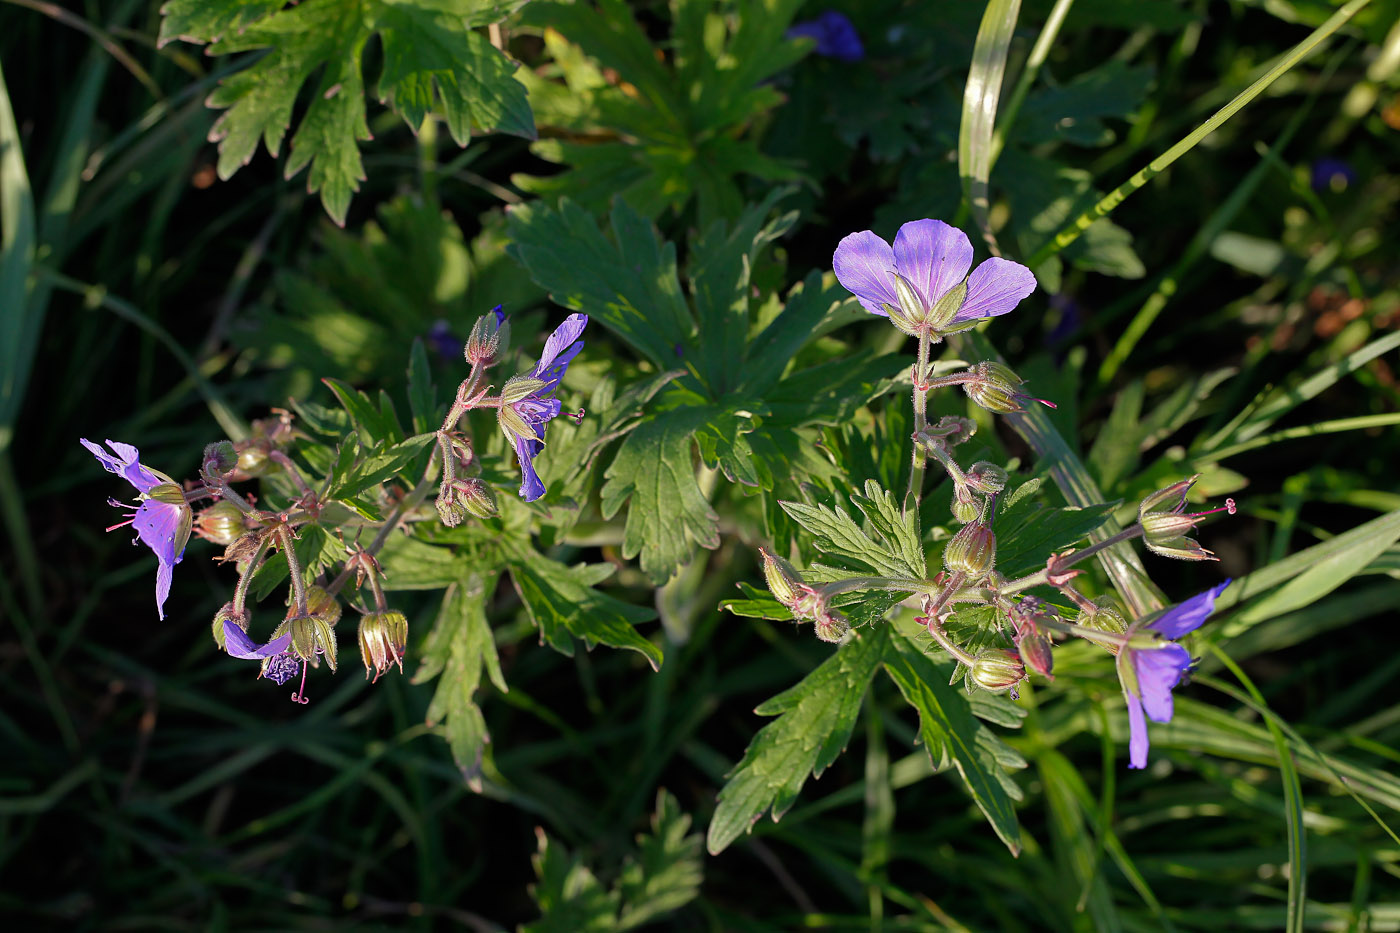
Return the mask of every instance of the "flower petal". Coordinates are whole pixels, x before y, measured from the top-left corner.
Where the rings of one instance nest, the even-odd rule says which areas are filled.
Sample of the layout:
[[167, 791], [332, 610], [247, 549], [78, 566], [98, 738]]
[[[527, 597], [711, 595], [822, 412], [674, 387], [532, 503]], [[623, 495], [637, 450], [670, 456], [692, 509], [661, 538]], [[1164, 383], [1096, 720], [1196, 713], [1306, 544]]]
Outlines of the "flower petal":
[[515, 442], [515, 448], [522, 475], [522, 481], [519, 491], [520, 496], [527, 502], [532, 502], [544, 495], [546, 488], [533, 467], [533, 460], [540, 450], [537, 442], [530, 442], [524, 439], [517, 438]]
[[226, 651], [233, 657], [245, 659], [260, 659], [279, 654], [286, 650], [291, 641], [290, 632], [264, 645], [260, 645], [254, 642], [239, 625], [229, 619], [225, 619], [224, 628]]
[[109, 454], [96, 444], [80, 437], [80, 443], [96, 457], [108, 471], [121, 476], [142, 493], [163, 481], [139, 463], [139, 450], [132, 445], [107, 439], [107, 444], [117, 456]]
[[868, 312], [887, 317], [883, 304], [899, 306], [893, 287], [892, 273], [896, 266], [894, 253], [887, 243], [870, 230], [850, 234], [841, 240], [833, 256], [833, 270], [840, 284], [857, 297]]
[[1229, 585], [1231, 581], [1227, 580], [1217, 586], [1201, 593], [1169, 609], [1146, 627], [1170, 639], [1176, 639], [1200, 627], [1213, 610], [1215, 601], [1218, 597]]
[[[551, 335], [546, 342], [539, 361], [534, 369], [534, 375], [538, 378], [545, 378], [542, 374], [547, 370], [555, 370], [557, 361], [559, 377], [562, 377], [563, 369], [582, 348], [583, 344], [578, 341], [588, 321], [588, 317], [580, 312], [568, 316]], [[557, 386], [558, 377], [552, 381]]]
[[1137, 697], [1125, 690], [1124, 695], [1128, 713], [1130, 734], [1129, 749], [1130, 755], [1129, 768], [1140, 769], [1146, 767], [1149, 747], [1149, 740], [1146, 721], [1144, 717], [1142, 705]]
[[973, 256], [973, 248], [967, 236], [959, 229], [939, 220], [924, 219], [904, 224], [897, 233], [893, 249], [897, 271], [910, 281], [923, 299], [926, 308], [932, 308], [946, 292], [966, 278]]
[[968, 292], [962, 308], [951, 323], [957, 323], [1004, 314], [1010, 311], [1036, 288], [1037, 284], [1035, 277], [1027, 267], [1015, 262], [999, 258], [991, 258], [979, 264], [968, 279]]
[[1172, 690], [1180, 680], [1182, 675], [1191, 665], [1191, 656], [1181, 645], [1169, 644], [1163, 647], [1133, 650], [1133, 661], [1137, 675], [1139, 693], [1147, 715], [1156, 722], [1169, 722], [1173, 714]]

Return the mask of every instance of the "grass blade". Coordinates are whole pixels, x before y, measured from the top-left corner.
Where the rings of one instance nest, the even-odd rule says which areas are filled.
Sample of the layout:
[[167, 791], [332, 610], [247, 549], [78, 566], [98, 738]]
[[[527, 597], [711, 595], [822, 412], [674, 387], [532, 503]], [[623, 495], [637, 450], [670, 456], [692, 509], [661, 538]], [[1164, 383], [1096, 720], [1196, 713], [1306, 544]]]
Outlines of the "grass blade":
[[965, 91], [959, 137], [958, 161], [965, 197], [975, 222], [992, 253], [1000, 255], [995, 238], [990, 228], [988, 182], [994, 155], [993, 131], [1009, 50], [1020, 8], [1020, 0], [990, 0], [984, 13], [977, 36]]

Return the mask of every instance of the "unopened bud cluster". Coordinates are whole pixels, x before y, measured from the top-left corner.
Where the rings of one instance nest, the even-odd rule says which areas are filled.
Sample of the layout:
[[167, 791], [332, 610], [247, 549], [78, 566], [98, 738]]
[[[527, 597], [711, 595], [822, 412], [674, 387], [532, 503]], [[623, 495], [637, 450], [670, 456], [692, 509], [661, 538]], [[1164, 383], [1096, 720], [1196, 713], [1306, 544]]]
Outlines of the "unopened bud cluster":
[[770, 591], [776, 600], [791, 612], [795, 621], [813, 621], [816, 634], [821, 641], [838, 642], [850, 633], [851, 627], [845, 615], [829, 605], [818, 590], [804, 583], [795, 569], [786, 561], [764, 548], [760, 548], [765, 580]]

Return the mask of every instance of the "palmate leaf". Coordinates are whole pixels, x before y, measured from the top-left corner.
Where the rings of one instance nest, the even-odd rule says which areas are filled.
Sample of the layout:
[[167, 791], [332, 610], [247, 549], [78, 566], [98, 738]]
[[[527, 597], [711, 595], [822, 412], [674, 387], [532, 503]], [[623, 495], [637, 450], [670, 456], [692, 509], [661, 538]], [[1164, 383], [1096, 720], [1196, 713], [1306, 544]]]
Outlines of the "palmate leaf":
[[757, 732], [722, 791], [708, 831], [707, 847], [710, 854], [718, 854], [752, 826], [767, 809], [776, 822], [794, 803], [809, 774], [818, 777], [839, 756], [850, 738], [866, 689], [888, 650], [890, 632], [889, 625], [875, 625], [845, 645], [792, 688], [758, 706], [756, 714], [780, 717]]
[[465, 579], [449, 588], [444, 596], [434, 627], [424, 644], [422, 657], [412, 682], [419, 685], [436, 677], [440, 680], [425, 717], [430, 726], [441, 723], [455, 762], [470, 787], [481, 792], [481, 764], [485, 746], [490, 740], [481, 711], [474, 698], [484, 669], [499, 691], [507, 691], [490, 626], [486, 619], [484, 601], [486, 593], [483, 577], [469, 574]]
[[795, 521], [814, 536], [816, 548], [824, 553], [854, 560], [885, 576], [922, 579], [926, 572], [923, 554], [912, 514], [905, 515], [895, 503], [893, 496], [872, 480], [866, 482], [865, 495], [854, 494], [850, 498], [866, 517], [872, 537], [844, 509], [818, 504], [783, 502], [782, 507]]
[[457, 145], [467, 145], [473, 127], [534, 138], [533, 120], [523, 86], [512, 77], [517, 66], [474, 29], [498, 21], [520, 3], [453, 0], [417, 4], [390, 0], [308, 0], [289, 8], [267, 0], [171, 0], [164, 8], [160, 44], [178, 39], [210, 44], [209, 54], [222, 55], [266, 48], [266, 54], [227, 79], [208, 98], [209, 107], [225, 110], [210, 135], [219, 142], [219, 177], [226, 179], [251, 160], [260, 137], [271, 155], [277, 156], [303, 86], [318, 70], [321, 75], [294, 136], [285, 171], [288, 178], [309, 165], [308, 192], [319, 191], [329, 216], [343, 226], [351, 196], [365, 176], [357, 144], [370, 138], [366, 117], [362, 55], [369, 38], [378, 36], [384, 54], [377, 94], [416, 132], [430, 112], [440, 113]]

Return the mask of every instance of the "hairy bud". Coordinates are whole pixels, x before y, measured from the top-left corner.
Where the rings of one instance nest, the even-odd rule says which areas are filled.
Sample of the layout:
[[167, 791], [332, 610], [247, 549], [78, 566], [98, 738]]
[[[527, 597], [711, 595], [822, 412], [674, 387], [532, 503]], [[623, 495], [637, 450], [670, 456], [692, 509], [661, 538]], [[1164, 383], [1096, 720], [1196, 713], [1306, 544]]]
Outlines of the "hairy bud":
[[473, 327], [464, 349], [464, 357], [469, 364], [489, 367], [500, 361], [509, 346], [509, 324], [499, 305], [493, 311], [479, 318]]
[[207, 445], [204, 451], [203, 460], [204, 469], [219, 477], [232, 471], [238, 466], [238, 454], [233, 443], [227, 439]]
[[976, 685], [991, 692], [1001, 692], [1014, 688], [1025, 676], [1024, 666], [1017, 653], [1002, 649], [992, 649], [982, 653], [973, 660], [969, 676]]
[[823, 607], [817, 611], [815, 619], [815, 630], [818, 638], [823, 641], [831, 643], [838, 642], [852, 630], [845, 615], [833, 608]]
[[243, 512], [231, 502], [222, 500], [200, 511], [194, 518], [193, 530], [200, 537], [226, 547], [230, 545], [246, 532], [249, 528]]
[[760, 547], [764, 578], [770, 592], [779, 603], [791, 610], [795, 610], [802, 590], [806, 589], [800, 577], [788, 562], [777, 556], [764, 547]]
[[1222, 511], [1234, 514], [1236, 507], [1233, 499], [1227, 499], [1222, 508], [1196, 513], [1184, 513], [1187, 493], [1198, 478], [1198, 474], [1152, 493], [1143, 500], [1139, 509], [1139, 522], [1143, 530], [1144, 542], [1148, 548], [1159, 555], [1189, 560], [1215, 560], [1214, 554], [1186, 536], [1206, 516]]
[[950, 506], [951, 515], [960, 523], [966, 524], [975, 520], [982, 514], [983, 502], [977, 498], [966, 485], [959, 484], [955, 486]]
[[1017, 641], [1018, 652], [1025, 668], [1047, 677], [1052, 677], [1053, 660], [1052, 651], [1052, 643], [1048, 637], [1038, 632], [1026, 632]]
[[947, 570], [966, 574], [970, 581], [980, 580], [994, 568], [996, 555], [996, 538], [990, 526], [980, 520], [964, 525], [953, 537], [944, 550], [944, 565]]
[[978, 461], [969, 468], [965, 475], [969, 488], [978, 493], [985, 494], [993, 494], [1001, 492], [1005, 487], [1008, 479], [1008, 475], [1005, 469], [988, 461]]
[[468, 513], [480, 519], [487, 519], [495, 516], [498, 512], [497, 503], [493, 492], [485, 482], [478, 478], [472, 477], [455, 481], [461, 504]]

